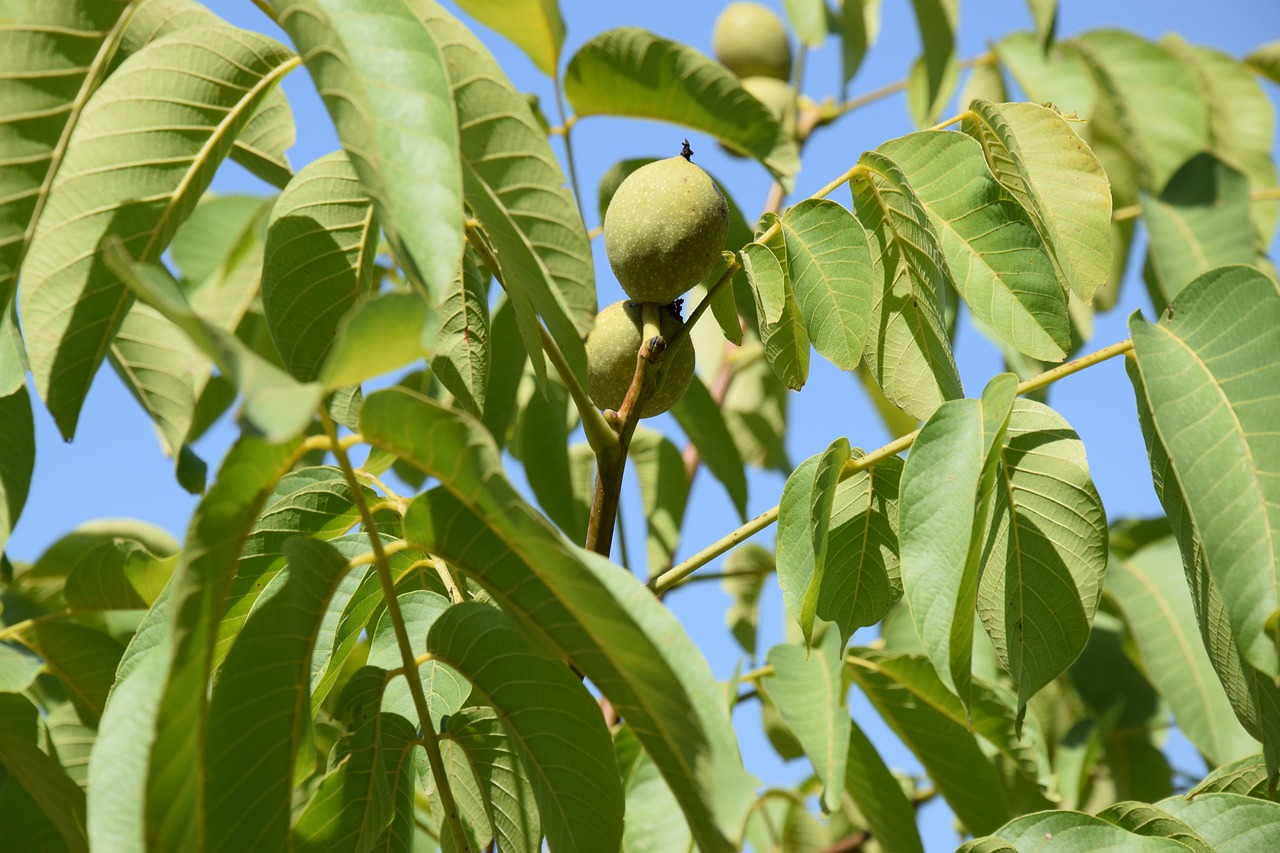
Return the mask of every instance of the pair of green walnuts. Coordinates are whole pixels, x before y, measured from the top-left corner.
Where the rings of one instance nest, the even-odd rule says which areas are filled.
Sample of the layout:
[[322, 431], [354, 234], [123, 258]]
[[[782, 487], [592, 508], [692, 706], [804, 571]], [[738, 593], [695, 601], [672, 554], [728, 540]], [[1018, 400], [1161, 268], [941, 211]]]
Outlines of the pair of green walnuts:
[[[675, 340], [684, 327], [676, 300], [710, 273], [725, 246], [728, 230], [727, 200], [707, 173], [690, 161], [687, 143], [684, 154], [642, 166], [621, 183], [607, 208], [603, 228], [606, 253], [613, 272], [629, 298], [600, 310], [586, 344], [590, 398], [602, 409], [620, 409], [635, 374], [637, 354], [643, 342], [643, 302], [661, 306], [659, 332], [668, 343]], [[743, 79], [743, 86], [772, 110], [786, 128], [788, 115], [794, 131], [795, 96], [787, 82], [792, 54], [785, 27], [773, 12], [755, 3], [733, 3], [719, 16], [713, 35], [713, 46], [720, 61]], [[666, 412], [680, 400], [692, 380], [696, 361], [692, 345], [686, 342], [670, 351], [660, 364], [655, 386], [638, 414], [644, 419]]]

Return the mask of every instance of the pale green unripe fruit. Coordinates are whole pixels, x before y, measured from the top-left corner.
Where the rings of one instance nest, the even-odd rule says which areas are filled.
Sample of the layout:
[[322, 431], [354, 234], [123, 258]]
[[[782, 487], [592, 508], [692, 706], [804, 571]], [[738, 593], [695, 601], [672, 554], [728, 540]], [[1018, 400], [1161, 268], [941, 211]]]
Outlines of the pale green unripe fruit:
[[792, 60], [790, 41], [784, 24], [773, 11], [757, 3], [737, 2], [727, 6], [716, 21], [712, 38], [713, 49], [719, 61], [740, 77], [766, 76], [782, 80], [789, 79]]
[[628, 176], [619, 186], [607, 208], [603, 228], [606, 254], [617, 280], [632, 301], [668, 304], [705, 278], [721, 255], [728, 235], [728, 210], [725, 198], [707, 173], [681, 156], [649, 163]]
[[[597, 313], [595, 324], [586, 341], [588, 368], [588, 389], [593, 402], [602, 409], [619, 410], [634, 377], [638, 354], [643, 338], [642, 306], [634, 301], [619, 301]], [[695, 362], [694, 346], [686, 340], [678, 349], [668, 352], [658, 367], [655, 387], [640, 411], [640, 418], [652, 417], [667, 411], [679, 401], [687, 389], [694, 374]], [[684, 325], [674, 309], [663, 307], [658, 329], [665, 340], [672, 344]]]

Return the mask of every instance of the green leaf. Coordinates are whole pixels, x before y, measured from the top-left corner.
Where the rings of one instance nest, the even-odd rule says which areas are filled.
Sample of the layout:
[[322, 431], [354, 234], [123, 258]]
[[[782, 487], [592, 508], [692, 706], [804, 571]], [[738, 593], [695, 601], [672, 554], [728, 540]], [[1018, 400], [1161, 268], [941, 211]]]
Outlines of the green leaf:
[[790, 389], [798, 390], [805, 384], [808, 375], [810, 343], [799, 312], [799, 308], [781, 263], [768, 247], [752, 242], [742, 249], [742, 260], [755, 302], [759, 329], [768, 362], [779, 379]]
[[195, 510], [187, 534], [183, 555], [166, 599], [153, 608], [158, 626], [173, 625], [173, 649], [166, 651], [168, 666], [147, 764], [145, 795], [146, 835], [176, 849], [192, 849], [199, 844], [200, 829], [197, 816], [203, 813], [205, 797], [205, 738], [209, 709], [205, 699], [217, 626], [244, 542], [261, 508], [280, 477], [293, 465], [300, 442], [273, 445], [254, 437], [244, 437], [232, 447], [222, 465], [218, 477]]
[[1144, 547], [1126, 559], [1111, 559], [1105, 588], [1121, 608], [1139, 649], [1146, 673], [1169, 704], [1180, 729], [1213, 766], [1255, 753], [1257, 745], [1235, 718], [1229, 702], [1218, 684], [1209, 658], [1200, 640], [1192, 602], [1181, 574], [1178, 546], [1173, 538], [1165, 538]]
[[365, 667], [354, 673], [339, 703], [339, 713], [344, 719], [344, 732], [335, 750], [340, 757], [325, 776], [293, 826], [289, 849], [311, 853], [326, 851], [372, 850], [378, 837], [387, 831], [395, 804], [390, 792], [404, 772], [411, 772], [414, 732], [411, 724], [402, 717], [378, 712], [378, 702], [387, 673], [375, 667]]
[[379, 222], [409, 276], [436, 300], [446, 291], [463, 246], [462, 176], [458, 145], [459, 133], [448, 71], [440, 44], [405, 0], [275, 0], [279, 21], [303, 56], [366, 195], [371, 199]]
[[838, 809], [843, 795], [850, 740], [850, 718], [846, 700], [847, 686], [843, 679], [843, 640], [836, 632], [828, 631], [817, 648], [807, 649], [793, 645], [778, 645], [769, 650], [767, 659], [774, 672], [763, 681], [783, 720], [799, 741], [823, 784], [822, 801], [824, 810], [831, 812]]
[[774, 556], [770, 551], [753, 543], [747, 543], [734, 549], [724, 561], [724, 577], [721, 581], [721, 588], [734, 599], [726, 613], [726, 625], [744, 652], [754, 661], [756, 656], [760, 598], [766, 580], [775, 570]]
[[683, 821], [670, 819], [679, 805], [652, 760], [645, 753], [630, 726], [621, 726], [615, 735], [614, 746], [626, 796], [626, 820], [624, 826], [622, 853], [668, 853], [673, 850], [682, 853], [694, 850], [693, 839], [688, 826]]
[[[105, 77], [110, 58], [128, 21], [125, 2], [80, 1], [64, 3], [21, 3], [5, 8], [6, 26], [0, 34], [0, 161], [4, 176], [3, 205], [0, 209], [0, 311], [9, 313], [18, 277], [34, 232], [49, 199], [49, 190], [66, 157], [68, 139], [82, 116], [86, 102]], [[0, 394], [9, 394], [15, 389], [4, 387]]]
[[[482, 793], [470, 763], [460, 747], [445, 738], [440, 744], [444, 768], [449, 778], [455, 805], [462, 828], [466, 847], [461, 847], [454, 839], [452, 831], [442, 826], [440, 853], [464, 853], [468, 851], [488, 849], [493, 839], [493, 831], [485, 806]], [[434, 782], [427, 782], [432, 813], [442, 815], [444, 807]]]
[[962, 134], [928, 130], [885, 143], [876, 150], [898, 165], [925, 210], [944, 256], [951, 280], [978, 320], [1019, 351], [1045, 361], [1061, 361], [1071, 346], [1066, 292], [1058, 282], [1050, 256], [1029, 214], [992, 178], [979, 145]]
[[995, 45], [994, 50], [1000, 61], [1009, 71], [1026, 98], [1040, 104], [1049, 103], [1052, 110], [1090, 121], [1097, 109], [1100, 96], [1097, 84], [1087, 64], [1072, 44], [1059, 42], [1047, 49], [1031, 32], [1014, 32], [1005, 37]]
[[1171, 461], [1164, 442], [1154, 424], [1143, 377], [1135, 360], [1127, 360], [1126, 370], [1135, 389], [1139, 421], [1150, 460], [1155, 490], [1166, 511], [1168, 522], [1181, 548], [1184, 571], [1200, 628], [1201, 639], [1237, 718], [1249, 733], [1263, 742], [1263, 752], [1270, 778], [1275, 779], [1280, 772], [1280, 692], [1271, 678], [1262, 676], [1256, 669], [1244, 663], [1226, 613], [1226, 605], [1210, 574], [1201, 538], [1190, 511], [1185, 490]]
[[23, 650], [20, 646], [0, 642], [0, 693], [21, 693], [27, 689], [45, 667], [40, 658]]
[[842, 57], [842, 91], [847, 97], [848, 85], [857, 74], [867, 53], [877, 40], [880, 26], [880, 12], [881, 0], [846, 0], [841, 5], [840, 13]]
[[[326, 544], [299, 537], [285, 545], [288, 564], [286, 580], [275, 585], [275, 594], [263, 600], [245, 625], [227, 657], [209, 703], [208, 718], [206, 815], [204, 822], [207, 850], [280, 850], [288, 847], [292, 782], [296, 754], [305, 742], [303, 734], [310, 721], [308, 661], [328, 599], [346, 570], [346, 560]], [[254, 772], [246, 775], [245, 766], [253, 766]]]
[[[213, 651], [213, 666], [219, 667], [266, 588], [286, 566], [285, 545], [293, 537], [308, 536], [327, 540], [340, 536], [360, 519], [342, 472], [335, 467], [321, 466], [291, 471], [274, 485], [247, 537], [228, 589]], [[366, 539], [363, 551], [369, 551]]]
[[105, 541], [87, 552], [77, 560], [68, 575], [62, 592], [69, 609], [80, 611], [146, 609], [157, 598], [178, 561], [174, 553], [156, 554], [135, 540], [116, 538], [111, 541]]
[[545, 395], [534, 392], [521, 412], [517, 428], [520, 439], [520, 455], [530, 487], [543, 510], [572, 541], [585, 541], [588, 518], [580, 510], [575, 493], [568, 449], [570, 408], [570, 400], [567, 389], [559, 381], [549, 380], [545, 387]]
[[1246, 64], [1260, 74], [1280, 84], [1280, 39], [1263, 44], [1253, 51], [1245, 60]]
[[539, 70], [551, 77], [556, 77], [565, 31], [557, 0], [460, 0], [458, 5], [472, 17], [514, 42], [532, 61]]
[[745, 520], [748, 495], [744, 464], [730, 435], [721, 410], [703, 383], [696, 379], [672, 410], [673, 415], [699, 454], [706, 467], [724, 486], [741, 518]]
[[[34, 382], [66, 438], [73, 435], [84, 397], [133, 296], [103, 261], [104, 237], [123, 236], [128, 253], [148, 263], [157, 261], [182, 219], [189, 213], [254, 110], [269, 91], [298, 61], [284, 47], [262, 36], [225, 26], [203, 29], [197, 44], [181, 31], [152, 42], [125, 61], [96, 92], [77, 125], [31, 242], [22, 282], [23, 323]], [[171, 97], [180, 88], [197, 108], [179, 107]], [[127, 146], [118, 143], [125, 132], [134, 141]], [[85, 198], [93, 198], [93, 210], [85, 209]], [[178, 164], [173, 168], [158, 168], [156, 164]]]
[[404, 366], [425, 356], [423, 332], [428, 320], [430, 308], [420, 293], [390, 291], [361, 298], [339, 323], [333, 343], [320, 372], [320, 378], [327, 391], [352, 386]]
[[1280, 804], [1231, 793], [1205, 793], [1190, 800], [1180, 797], [1171, 797], [1156, 803], [1159, 807], [1190, 826], [1218, 853], [1248, 853], [1261, 850], [1273, 849], [1280, 844]]
[[1192, 280], [1215, 268], [1231, 264], [1252, 264], [1256, 257], [1250, 219], [1249, 181], [1243, 174], [1210, 154], [1196, 155], [1173, 175], [1158, 197], [1142, 192], [1140, 200], [1150, 243], [1149, 256], [1157, 289], [1151, 295], [1157, 312], [1163, 311]]
[[1005, 668], [1015, 680], [1020, 707], [1065, 670], [1084, 648], [1101, 593], [1106, 567], [1106, 519], [1101, 500], [1088, 472], [1084, 444], [1063, 418], [1045, 405], [1026, 400], [1016, 400], [998, 456], [992, 507], [982, 537], [982, 574], [978, 594], [978, 612]]
[[956, 853], [1001, 853], [1005, 851], [1035, 851], [1048, 848], [1065, 853], [1186, 853], [1187, 847], [1173, 839], [1145, 838], [1131, 833], [1100, 818], [1072, 811], [1052, 811], [1027, 815], [1011, 821], [987, 838], [977, 838], [961, 846]]
[[35, 446], [34, 425], [28, 393], [25, 386], [21, 386], [12, 393], [0, 398], [0, 423], [4, 424], [4, 429], [0, 431], [0, 555], [3, 550], [21, 514], [27, 497], [35, 462]]
[[565, 73], [565, 93], [579, 117], [603, 114], [653, 119], [709, 134], [727, 146], [758, 159], [789, 191], [799, 167], [797, 146], [764, 105], [749, 94], [730, 71], [694, 49], [635, 27], [620, 27], [601, 34], [586, 42], [570, 61]]
[[720, 690], [700, 655], [671, 615], [641, 583], [598, 556], [571, 546], [531, 509], [502, 476], [497, 448], [480, 422], [401, 389], [389, 389], [369, 395], [362, 412], [361, 433], [376, 447], [395, 452], [425, 472], [441, 478], [445, 488], [433, 490], [415, 500], [405, 520], [405, 539], [437, 555], [476, 581], [512, 615], [576, 664], [633, 726], [674, 792], [700, 844], [709, 851], [734, 847], [750, 804], [753, 781], [743, 770]]
[[724, 399], [721, 410], [732, 439], [745, 463], [787, 474], [792, 468], [785, 445], [787, 398], [787, 389], [763, 358], [755, 358], [738, 367]]
[[871, 741], [858, 725], [851, 720], [849, 750], [846, 765], [845, 790], [866, 820], [874, 838], [878, 839], [885, 850], [901, 851], [905, 853], [924, 853], [916, 822], [915, 808], [903, 791], [901, 784], [885, 764]]
[[[731, 280], [712, 293], [708, 292], [704, 298], [711, 299], [710, 308], [726, 341], [740, 347], [743, 342], [743, 322], [739, 314], [733, 284]], [[721, 257], [706, 278], [713, 288], [736, 260], [736, 256], [731, 252], [722, 252]]]
[[528, 774], [550, 847], [559, 850], [613, 850], [621, 841], [623, 799], [609, 733], [596, 703], [564, 664], [535, 655], [504, 614], [490, 606], [463, 603], [449, 609], [432, 626], [427, 642], [428, 649], [438, 660], [451, 664], [472, 683], [479, 699], [497, 711]]
[[[967, 727], [965, 708], [938, 678], [927, 660], [919, 657], [887, 655], [865, 649], [853, 649], [847, 670], [883, 718], [920, 760], [933, 782], [963, 825], [972, 833], [990, 832], [1010, 818], [1010, 808], [1003, 793], [1004, 785], [994, 764], [984, 753], [976, 734]], [[1001, 751], [1010, 756], [1023, 749], [1012, 736], [1012, 712], [980, 685], [975, 685], [971, 710], [975, 731], [994, 721], [1009, 733]]]
[[803, 44], [811, 48], [819, 48], [825, 43], [828, 32], [827, 22], [828, 12], [825, 0], [784, 0], [783, 4], [789, 21]]
[[842, 370], [853, 370], [861, 359], [871, 307], [872, 262], [865, 232], [855, 218], [843, 207], [827, 199], [810, 199], [788, 209], [779, 221], [785, 241], [789, 280], [809, 338], [816, 350]]
[[84, 791], [70, 778], [56, 760], [41, 750], [37, 743], [37, 723], [39, 716], [37, 708], [21, 695], [2, 693], [0, 697], [0, 764], [7, 772], [8, 782], [19, 784], [56, 828], [67, 850], [77, 853], [88, 850]]
[[1136, 166], [1141, 186], [1149, 192], [1160, 193], [1170, 178], [1186, 161], [1206, 147], [1208, 135], [1208, 109], [1191, 70], [1176, 59], [1169, 51], [1134, 34], [1118, 30], [1096, 30], [1074, 39], [1072, 43], [1088, 64], [1106, 100], [1110, 102], [1126, 132], [1125, 150]]
[[[438, 729], [441, 719], [458, 711], [471, 693], [465, 675], [442, 660], [425, 660], [417, 669], [417, 674], [427, 700], [432, 721]], [[428, 633], [450, 606], [449, 600], [433, 592], [414, 590], [397, 596], [412, 650], [417, 657], [428, 650]], [[388, 612], [384, 612], [371, 636], [367, 664], [389, 671], [400, 669], [404, 666], [393, 623]], [[417, 727], [427, 725], [419, 717], [405, 676], [396, 676], [387, 683], [382, 699], [382, 709], [406, 718]]]
[[985, 538], [983, 534], [994, 507], [1003, 440], [1014, 401], [1016, 378], [1011, 374], [1000, 374], [988, 384], [981, 399], [944, 402], [923, 426], [903, 469], [900, 497], [900, 552], [904, 596], [926, 652], [943, 682], [958, 695], [967, 709], [970, 703], [974, 612], [978, 597]]
[[488, 276], [483, 274], [471, 252], [464, 252], [461, 271], [436, 310], [440, 324], [435, 343], [435, 351], [430, 361], [432, 373], [451, 393], [460, 407], [476, 417], [483, 416], [491, 359], [490, 326], [487, 288]]
[[958, 106], [962, 109], [961, 116], [966, 122], [972, 119], [966, 114], [972, 107], [973, 101], [982, 100], [994, 103], [1002, 103], [1010, 100], [1007, 86], [997, 58], [992, 52], [984, 61], [979, 61], [971, 67], [957, 99]]
[[1037, 37], [1042, 44], [1046, 46], [1052, 44], [1057, 23], [1057, 0], [1028, 0], [1028, 4]]
[[[1272, 152], [1275, 134], [1275, 108], [1249, 67], [1235, 58], [1212, 48], [1188, 44], [1176, 35], [1165, 35], [1160, 44], [1191, 68], [1201, 85], [1209, 110], [1209, 139], [1211, 151], [1243, 172], [1248, 178], [1250, 188], [1257, 191], [1277, 187], [1277, 171]], [[1261, 246], [1269, 244], [1275, 232], [1280, 206], [1276, 201], [1255, 200], [1251, 207], [1252, 222]]]
[[[825, 566], [817, 596], [816, 615], [823, 620], [835, 622], [846, 644], [857, 629], [877, 624], [902, 596], [902, 583], [899, 565], [898, 520], [899, 485], [904, 463], [899, 458], [891, 457], [843, 479], [835, 489], [827, 538]], [[851, 455], [855, 459], [864, 454], [856, 448]]]
[[323, 394], [323, 388], [315, 383], [301, 384], [266, 360], [233, 334], [214, 324], [194, 310], [176, 283], [163, 267], [136, 264], [115, 240], [105, 252], [107, 263], [136, 295], [179, 328], [228, 375], [234, 378], [244, 398], [244, 415], [251, 423], [270, 438], [282, 440], [297, 434], [310, 422]]
[[671, 565], [680, 537], [680, 530], [684, 518], [690, 487], [682, 454], [674, 444], [660, 433], [640, 425], [633, 434], [628, 450], [628, 455], [640, 489], [647, 529], [647, 563], [650, 575]]
[[1128, 801], [1115, 804], [1098, 813], [1098, 817], [1136, 835], [1155, 838], [1166, 838], [1176, 840], [1197, 853], [1214, 853], [1214, 849], [1189, 826], [1158, 807], [1138, 802]]
[[449, 717], [447, 737], [460, 748], [467, 757], [483, 797], [485, 808], [501, 850], [513, 853], [537, 853], [541, 850], [542, 828], [530, 776], [510, 735], [495, 711], [483, 707], [471, 707]]
[[73, 705], [68, 702], [59, 706], [49, 713], [45, 723], [49, 739], [49, 751], [76, 784], [83, 789], [87, 789], [89, 757], [96, 738], [96, 731], [82, 723]]
[[1111, 214], [1111, 192], [1103, 166], [1057, 111], [1033, 104], [995, 104], [985, 101], [973, 101], [961, 127], [982, 145], [991, 173], [1026, 212], [1040, 234], [1055, 263], [1056, 273], [1086, 303], [1090, 303], [1097, 288], [1106, 281], [1111, 272], [1110, 218]]
[[344, 152], [333, 152], [312, 162], [294, 176], [271, 210], [262, 276], [263, 311], [271, 338], [287, 372], [303, 381], [315, 381], [331, 349], [341, 321], [360, 297], [370, 292], [379, 233], [372, 203], [362, 191], [358, 175]]
[[939, 87], [935, 93], [930, 90], [932, 82], [929, 78], [930, 69], [925, 56], [921, 56], [914, 62], [907, 77], [906, 100], [909, 113], [917, 129], [926, 130], [938, 123], [944, 109], [951, 101], [959, 85], [960, 67], [954, 52], [947, 60]]
[[956, 56], [956, 33], [959, 22], [959, 0], [911, 0], [921, 37], [923, 54], [919, 64], [923, 84], [922, 101], [929, 106], [929, 113], [935, 115], [949, 91], [948, 78], [954, 83]]
[[1223, 765], [1214, 770], [1186, 794], [1190, 799], [1204, 793], [1232, 793], [1266, 799], [1275, 799], [1268, 794], [1268, 773], [1262, 754], [1254, 754]]
[[23, 642], [43, 658], [49, 671], [59, 678], [85, 725], [96, 726], [100, 718], [124, 649], [120, 643], [101, 631], [69, 621], [45, 621], [32, 624], [22, 635]]
[[865, 152], [858, 161], [863, 168], [850, 182], [855, 213], [867, 231], [871, 243], [873, 267], [872, 306], [869, 328], [874, 331], [864, 353], [865, 364], [887, 398], [915, 418], [926, 419], [943, 401], [963, 396], [943, 318], [943, 306], [947, 281], [945, 258], [931, 228], [928, 214], [898, 164], [881, 152]]
[[1280, 604], [1280, 547], [1272, 533], [1280, 524], [1276, 517], [1280, 501], [1280, 454], [1265, 401], [1280, 378], [1280, 364], [1259, 364], [1252, 354], [1280, 347], [1280, 289], [1262, 273], [1247, 267], [1227, 267], [1205, 274], [1186, 286], [1173, 306], [1177, 314], [1160, 325], [1151, 325], [1136, 315], [1130, 321], [1137, 364], [1154, 424], [1187, 499], [1187, 508], [1202, 543], [1207, 569], [1225, 604], [1226, 615], [1244, 660], [1270, 676], [1280, 673], [1276, 626]]
[[832, 442], [819, 458], [814, 474], [808, 514], [808, 528], [813, 554], [813, 571], [801, 603], [800, 622], [806, 645], [811, 645], [813, 622], [827, 566], [826, 558], [834, 503], [839, 481], [845, 465], [850, 461], [851, 451], [848, 440], [842, 437]]
[[208, 192], [200, 200], [195, 209], [177, 230], [170, 244], [169, 254], [183, 281], [196, 285], [209, 279], [230, 259], [249, 234], [257, 229], [261, 218], [279, 200], [250, 195], [218, 195]]
[[[580, 214], [556, 158], [523, 95], [517, 92], [480, 41], [436, 4], [413, 0], [415, 11], [442, 47], [451, 79], [453, 100], [458, 106], [465, 200], [487, 232], [502, 269], [495, 272], [514, 302], [519, 317], [522, 304], [535, 306], [580, 381], [585, 384], [585, 352], [580, 343], [592, 327], [596, 304], [591, 250]], [[527, 352], [537, 353], [539, 346], [536, 327], [522, 330]], [[543, 371], [543, 363], [535, 357], [534, 370]]]

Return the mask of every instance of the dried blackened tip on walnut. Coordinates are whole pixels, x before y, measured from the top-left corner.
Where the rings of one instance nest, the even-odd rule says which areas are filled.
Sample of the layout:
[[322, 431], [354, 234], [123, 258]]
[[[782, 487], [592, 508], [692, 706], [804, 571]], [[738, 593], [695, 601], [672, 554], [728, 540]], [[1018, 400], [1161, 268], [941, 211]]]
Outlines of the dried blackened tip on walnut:
[[728, 235], [728, 204], [713, 180], [699, 167], [680, 155], [648, 164], [629, 175], [619, 186], [607, 209], [603, 226], [606, 253], [618, 282], [632, 300], [666, 305], [704, 279], [719, 258]]
[[683, 145], [680, 154], [682, 157], [691, 162], [691, 158], [694, 152], [690, 145], [689, 141], [686, 137], [683, 141]]
[[790, 41], [784, 23], [774, 12], [758, 3], [736, 2], [728, 5], [716, 21], [712, 39], [714, 53], [719, 61], [741, 78], [762, 76], [785, 80], [789, 79], [792, 61]]
[[[600, 311], [586, 343], [588, 366], [588, 390], [593, 402], [603, 410], [620, 408], [635, 374], [637, 357], [643, 342], [643, 319], [640, 305], [629, 300], [613, 304]], [[695, 364], [694, 348], [688, 342], [676, 349], [667, 351], [657, 371], [657, 385], [641, 408], [640, 418], [649, 418], [669, 410], [685, 393], [693, 376]], [[662, 340], [664, 346], [670, 346], [684, 326], [678, 317], [665, 310], [660, 313], [659, 328], [662, 338], [649, 341]]]

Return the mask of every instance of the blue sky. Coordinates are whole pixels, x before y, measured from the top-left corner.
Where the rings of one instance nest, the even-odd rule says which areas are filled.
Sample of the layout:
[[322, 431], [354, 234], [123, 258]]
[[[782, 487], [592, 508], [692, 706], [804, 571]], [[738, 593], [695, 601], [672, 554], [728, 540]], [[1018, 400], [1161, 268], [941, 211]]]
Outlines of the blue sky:
[[[109, 369], [102, 370], [90, 394], [75, 441], [64, 445], [45, 410], [37, 408], [37, 463], [31, 494], [7, 550], [17, 559], [31, 559], [78, 523], [105, 516], [148, 520], [181, 536], [196, 499], [179, 489], [149, 421]], [[1118, 359], [1053, 386], [1049, 401], [1083, 436], [1096, 484], [1111, 518], [1160, 514], [1134, 412], [1131, 389]], [[1280, 5], [1272, 0], [1239, 0], [1152, 2], [1141, 0], [1063, 0], [1059, 15], [1060, 36], [1103, 27], [1128, 28], [1152, 39], [1171, 31], [1239, 57], [1280, 34]], [[815, 356], [808, 385], [791, 399], [788, 451], [796, 464], [841, 435], [869, 450], [890, 439], [856, 380]], [[560, 0], [568, 32], [562, 63], [587, 39], [611, 26], [640, 26], [709, 52], [712, 24], [723, 3], [688, 0], [614, 1]], [[914, 129], [900, 94], [859, 111], [813, 136], [793, 198], [802, 198], [848, 168], [862, 151]], [[595, 190], [600, 175], [620, 158], [675, 155], [685, 130], [655, 123], [593, 117], [576, 124], [573, 141], [589, 227], [596, 225]], [[728, 598], [711, 582], [673, 593], [667, 601], [706, 654], [717, 677], [729, 677], [739, 653], [723, 623]], [[908, 0], [884, 0], [881, 36], [849, 90], [855, 96], [903, 78], [920, 49]], [[304, 69], [284, 81], [298, 124], [298, 142], [289, 155], [296, 169], [338, 147], [336, 135]], [[964, 0], [961, 11], [959, 56], [982, 54], [990, 40], [1031, 24], [1024, 0]], [[703, 471], [694, 483], [680, 557], [693, 552], [737, 526], [739, 520], [722, 488]], [[749, 217], [763, 205], [770, 181], [759, 165], [727, 157], [706, 139], [690, 134], [700, 164], [717, 176]], [[790, 784], [809, 775], [807, 763], [781, 764], [760, 733], [757, 706], [748, 702], [735, 716], [747, 767], [770, 784]], [[972, 396], [1003, 366], [997, 352], [970, 326], [962, 324], [955, 349], [964, 384]], [[519, 89], [538, 93], [554, 124], [552, 85], [516, 48], [483, 27], [476, 28]], [[1116, 309], [1096, 319], [1094, 338], [1085, 351], [1124, 339], [1126, 318], [1135, 308], [1152, 313], [1135, 263]], [[818, 100], [839, 92], [839, 46], [834, 41], [811, 53], [804, 79], [806, 94]], [[854, 691], [850, 698], [854, 714], [893, 765], [918, 770], [912, 758]], [[248, 0], [213, 0], [206, 4], [233, 23], [285, 38]], [[940, 802], [921, 811], [928, 850], [951, 850], [956, 842], [949, 812]], [[751, 514], [776, 505], [784, 482], [779, 475], [755, 472], [749, 477]], [[762, 603], [761, 650], [782, 639], [782, 606], [774, 584]], [[264, 193], [268, 188], [230, 163], [214, 179], [214, 191]], [[644, 528], [636, 490], [625, 491], [627, 538], [637, 559], [642, 557]], [[597, 240], [596, 271], [601, 306], [622, 297]], [[215, 466], [234, 435], [225, 420], [197, 448]], [[1175, 766], [1200, 773], [1199, 758], [1174, 735], [1172, 746]], [[683, 444], [677, 425], [664, 418], [650, 422]], [[766, 530], [756, 540], [771, 546], [774, 532]], [[1280, 102], [1280, 88], [1266, 87], [1273, 101]], [[847, 193], [833, 196], [847, 205]]]

